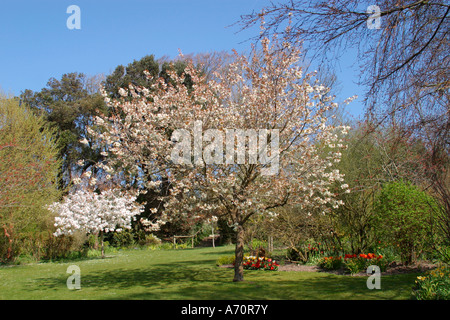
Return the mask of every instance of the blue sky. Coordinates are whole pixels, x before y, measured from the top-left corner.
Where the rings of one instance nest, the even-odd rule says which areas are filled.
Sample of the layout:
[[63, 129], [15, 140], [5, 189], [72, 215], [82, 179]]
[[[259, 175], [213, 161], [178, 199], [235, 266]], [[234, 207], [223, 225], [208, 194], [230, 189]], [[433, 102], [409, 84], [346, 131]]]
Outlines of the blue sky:
[[[210, 52], [235, 49], [239, 51], [249, 50], [250, 42], [246, 40], [258, 33], [258, 28], [252, 29], [237, 33], [239, 28], [231, 25], [239, 20], [240, 15], [260, 10], [271, 2], [266, 0], [108, 0], [21, 0], [9, 1], [1, 0], [0, 12], [0, 87], [3, 91], [17, 95], [25, 89], [40, 91], [51, 77], [60, 78], [63, 73], [80, 72], [90, 75], [103, 74], [108, 75], [119, 64], [125, 65], [146, 55], [153, 54], [157, 58], [165, 55], [175, 57], [179, 49], [184, 53]], [[349, 53], [342, 62], [338, 75], [342, 88], [337, 100], [342, 100], [354, 94], [362, 95], [362, 89], [354, 84], [357, 79], [356, 70], [350, 68], [354, 58], [353, 54]], [[66, 23], [71, 14], [65, 13], [70, 5], [78, 5], [81, 11], [81, 30], [71, 30], [67, 28]], [[353, 115], [360, 115], [364, 110], [359, 98], [346, 109]]]

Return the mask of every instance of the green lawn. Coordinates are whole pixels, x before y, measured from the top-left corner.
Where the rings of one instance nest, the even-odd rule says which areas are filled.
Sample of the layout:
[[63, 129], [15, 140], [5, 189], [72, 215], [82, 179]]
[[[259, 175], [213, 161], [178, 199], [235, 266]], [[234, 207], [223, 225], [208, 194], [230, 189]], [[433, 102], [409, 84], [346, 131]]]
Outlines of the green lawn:
[[[232, 283], [233, 269], [216, 267], [215, 263], [219, 256], [233, 254], [233, 246], [226, 247], [171, 250], [130, 249], [107, 255], [105, 259], [99, 258], [68, 262], [56, 262], [0, 267], [0, 299], [22, 299], [26, 300], [39, 299], [49, 300], [66, 299], [162, 299], [166, 300], [191, 299], [214, 299], [237, 300], [282, 299], [286, 300], [321, 299], [409, 299], [412, 287], [417, 274], [382, 276], [380, 290], [368, 290], [366, 284], [367, 277], [338, 276], [326, 273], [302, 272], [283, 272], [245, 271], [245, 281], [240, 283]], [[81, 290], [69, 290], [66, 285], [66, 281], [69, 276], [66, 272], [69, 265], [77, 265], [81, 271]]]

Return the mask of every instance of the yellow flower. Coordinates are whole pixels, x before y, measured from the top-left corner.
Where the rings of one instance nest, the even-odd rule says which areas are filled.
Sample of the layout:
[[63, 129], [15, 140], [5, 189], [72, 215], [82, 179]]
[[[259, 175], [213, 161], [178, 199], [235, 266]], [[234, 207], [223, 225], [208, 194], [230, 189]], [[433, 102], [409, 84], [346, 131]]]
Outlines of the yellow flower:
[[426, 279], [426, 277], [420, 276], [418, 276], [417, 279], [422, 281]]

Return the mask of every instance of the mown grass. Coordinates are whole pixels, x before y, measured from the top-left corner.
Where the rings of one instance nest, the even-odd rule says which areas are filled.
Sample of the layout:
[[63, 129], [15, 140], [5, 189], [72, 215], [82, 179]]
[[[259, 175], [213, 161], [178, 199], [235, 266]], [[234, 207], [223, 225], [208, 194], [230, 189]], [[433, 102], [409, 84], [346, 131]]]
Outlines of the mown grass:
[[[224, 247], [187, 249], [179, 250], [166, 250], [130, 249], [107, 255], [105, 259], [98, 258], [67, 262], [53, 262], [0, 267], [0, 299], [43, 300], [120, 299], [185, 300], [189, 299], [198, 300], [255, 300], [268, 299], [272, 300], [335, 299], [375, 299], [380, 300], [409, 299], [417, 274], [406, 274], [381, 277], [381, 290], [369, 290], [366, 285], [367, 277], [356, 277], [337, 275], [319, 272], [289, 272], [245, 271], [245, 281], [238, 283], [232, 282], [233, 270], [229, 268], [219, 268], [215, 263], [220, 256], [233, 254], [233, 246]], [[65, 272], [70, 265], [77, 265], [81, 271], [81, 290], [69, 290], [66, 284], [67, 278], [71, 275]]]

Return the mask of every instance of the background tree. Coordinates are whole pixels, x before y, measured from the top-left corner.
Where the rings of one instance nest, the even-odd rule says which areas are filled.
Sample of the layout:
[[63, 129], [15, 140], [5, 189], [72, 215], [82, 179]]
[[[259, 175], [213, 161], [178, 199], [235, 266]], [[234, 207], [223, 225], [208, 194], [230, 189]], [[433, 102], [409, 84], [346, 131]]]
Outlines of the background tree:
[[[38, 114], [42, 116], [56, 129], [62, 163], [60, 175], [60, 188], [63, 189], [68, 186], [76, 175], [84, 172], [101, 159], [101, 154], [102, 150], [95, 150], [87, 146], [93, 141], [87, 141], [90, 137], [85, 130], [88, 125], [92, 125], [93, 117], [100, 111], [105, 112], [105, 104], [102, 97], [99, 93], [101, 77], [88, 77], [80, 73], [69, 73], [62, 76], [60, 80], [52, 78], [47, 82], [47, 87], [38, 92], [33, 92], [30, 90], [25, 90], [21, 95], [21, 101]], [[80, 141], [86, 139], [86, 144], [81, 143]], [[81, 164], [80, 160], [85, 160]]]
[[117, 66], [111, 74], [107, 76], [104, 82], [104, 89], [110, 98], [120, 98], [119, 89], [121, 88], [128, 87], [130, 83], [135, 86], [150, 88], [153, 82], [150, 78], [145, 75], [144, 71], [148, 72], [153, 77], [158, 77], [160, 73], [160, 65], [155, 59], [153, 55], [147, 55], [140, 59], [129, 63], [126, 67], [122, 65]]
[[48, 229], [51, 225], [51, 216], [42, 206], [58, 199], [61, 193], [57, 190], [58, 180], [58, 173], [60, 164], [55, 131], [49, 128], [43, 118], [35, 116], [25, 105], [19, 105], [19, 100], [15, 98], [9, 98], [2, 96], [0, 100], [0, 225], [1, 229], [0, 240], [0, 262], [7, 262], [15, 259], [23, 247], [24, 242], [36, 238], [40, 232]]

